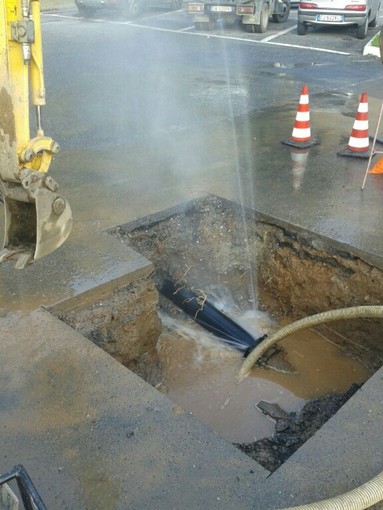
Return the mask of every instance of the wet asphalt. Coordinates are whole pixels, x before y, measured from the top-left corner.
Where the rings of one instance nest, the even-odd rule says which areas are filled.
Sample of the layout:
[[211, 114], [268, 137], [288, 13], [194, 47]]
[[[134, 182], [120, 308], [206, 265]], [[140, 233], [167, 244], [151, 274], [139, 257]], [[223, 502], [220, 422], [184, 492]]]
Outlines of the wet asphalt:
[[[76, 222], [67, 244], [50, 257], [38, 262], [23, 274], [22, 285], [15, 286], [16, 279], [11, 263], [0, 267], [2, 295], [9, 304], [7, 297], [11, 291], [13, 306], [17, 307], [27, 300], [39, 304], [46, 299], [49, 304], [68, 287], [81, 287], [77, 278], [96, 278], [98, 264], [77, 256], [88, 235], [95, 235], [107, 228], [166, 208], [188, 199], [208, 193], [213, 193], [328, 237], [377, 264], [383, 247], [380, 210], [383, 176], [369, 175], [364, 191], [360, 191], [368, 160], [338, 157], [338, 151], [348, 144], [362, 91], [368, 92], [369, 134], [374, 135], [381, 101], [382, 63], [375, 57], [347, 56], [266, 45], [262, 46], [216, 38], [187, 36], [179, 33], [145, 30], [140, 27], [83, 20], [72, 10], [61, 16], [43, 16], [47, 105], [44, 109], [44, 131], [60, 143], [61, 151], [50, 166], [52, 175], [60, 184], [62, 193], [71, 204]], [[309, 86], [311, 136], [321, 142], [307, 151], [295, 153], [280, 142], [291, 137], [303, 83]], [[70, 263], [71, 271], [52, 280], [62, 258]], [[40, 275], [49, 274], [49, 286]]]

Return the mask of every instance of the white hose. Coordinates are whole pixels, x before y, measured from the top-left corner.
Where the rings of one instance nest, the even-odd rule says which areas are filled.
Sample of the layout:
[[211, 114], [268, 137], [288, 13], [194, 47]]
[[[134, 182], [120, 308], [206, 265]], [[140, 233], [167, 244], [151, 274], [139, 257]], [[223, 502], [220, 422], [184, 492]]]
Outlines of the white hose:
[[383, 500], [383, 471], [381, 473], [369, 481], [359, 487], [341, 495], [329, 499], [323, 500], [319, 502], [281, 509], [282, 510], [364, 510]]
[[[304, 318], [282, 328], [269, 338], [261, 342], [249, 355], [242, 364], [238, 376], [239, 380], [243, 380], [256, 362], [270, 347], [286, 336], [302, 329], [326, 322], [344, 319], [359, 318], [383, 318], [383, 306], [360, 306], [329, 311]], [[375, 477], [361, 486], [346, 493], [329, 499], [314, 503], [281, 509], [282, 510], [364, 510], [383, 500], [383, 471]]]
[[289, 335], [297, 331], [323, 323], [342, 319], [363, 318], [383, 318], [383, 306], [360, 306], [348, 308], [338, 309], [325, 312], [310, 316], [283, 327], [270, 337], [262, 342], [256, 347], [252, 351], [242, 364], [238, 374], [238, 377], [240, 381], [246, 377], [257, 360], [272, 346], [280, 340]]

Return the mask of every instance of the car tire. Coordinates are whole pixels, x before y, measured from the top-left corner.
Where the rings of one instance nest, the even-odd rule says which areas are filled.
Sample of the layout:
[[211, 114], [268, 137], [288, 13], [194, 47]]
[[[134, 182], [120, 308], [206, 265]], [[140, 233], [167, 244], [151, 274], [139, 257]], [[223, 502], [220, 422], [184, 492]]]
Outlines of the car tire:
[[260, 18], [260, 24], [255, 24], [253, 25], [256, 33], [263, 33], [267, 31], [269, 20], [269, 5], [268, 3], [264, 3], [262, 7]]
[[303, 23], [298, 21], [297, 26], [297, 34], [300, 35], [306, 35], [308, 30], [308, 29], [307, 25]]
[[375, 28], [377, 25], [377, 18], [378, 14], [376, 14], [374, 18], [368, 23], [368, 27]]
[[138, 17], [141, 12], [142, 8], [142, 5], [140, 0], [124, 0], [121, 11], [122, 15], [123, 18], [128, 19], [133, 19]]
[[284, 7], [284, 11], [283, 14], [274, 14], [273, 13], [272, 18], [275, 23], [284, 23], [288, 19], [290, 11], [291, 6], [290, 5], [290, 0], [283, 0]]
[[96, 10], [96, 9], [78, 4], [76, 3], [80, 16], [82, 16], [86, 18], [90, 18], [94, 17]]
[[366, 17], [365, 22], [361, 25], [357, 27], [356, 37], [359, 39], [365, 39], [367, 35], [368, 27], [368, 17]]

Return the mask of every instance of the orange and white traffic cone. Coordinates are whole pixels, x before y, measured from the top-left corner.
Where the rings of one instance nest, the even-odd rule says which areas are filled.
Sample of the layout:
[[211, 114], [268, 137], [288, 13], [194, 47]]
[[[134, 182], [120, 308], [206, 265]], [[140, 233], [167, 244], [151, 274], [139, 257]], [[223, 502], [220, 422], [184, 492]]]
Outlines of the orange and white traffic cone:
[[338, 153], [338, 155], [360, 158], [369, 158], [371, 153], [369, 145], [368, 124], [368, 102], [367, 93], [363, 91], [360, 101], [353, 127], [351, 135], [349, 139], [348, 146]]
[[301, 94], [293, 130], [290, 140], [282, 141], [282, 143], [291, 146], [298, 148], [306, 148], [319, 143], [317, 140], [312, 139], [311, 134], [310, 118], [308, 89], [307, 85], [304, 85], [301, 90]]

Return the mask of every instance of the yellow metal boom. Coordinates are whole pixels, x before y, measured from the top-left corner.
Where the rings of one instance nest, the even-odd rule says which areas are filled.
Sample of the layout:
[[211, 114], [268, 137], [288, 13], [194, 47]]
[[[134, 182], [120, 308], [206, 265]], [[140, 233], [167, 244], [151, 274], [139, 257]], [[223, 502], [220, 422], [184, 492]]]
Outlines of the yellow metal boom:
[[[43, 69], [40, 10], [39, 0], [0, 0], [0, 192], [3, 198], [5, 213], [4, 244], [0, 256], [0, 262], [9, 259], [16, 259], [16, 268], [23, 268], [35, 260], [47, 255], [59, 247], [69, 236], [73, 222], [70, 206], [64, 197], [58, 194], [58, 184], [47, 174], [53, 155], [59, 151], [59, 145], [52, 139], [44, 135], [41, 119], [41, 108], [45, 103], [45, 91]], [[35, 107], [37, 124], [35, 138], [30, 138], [30, 104]]]

